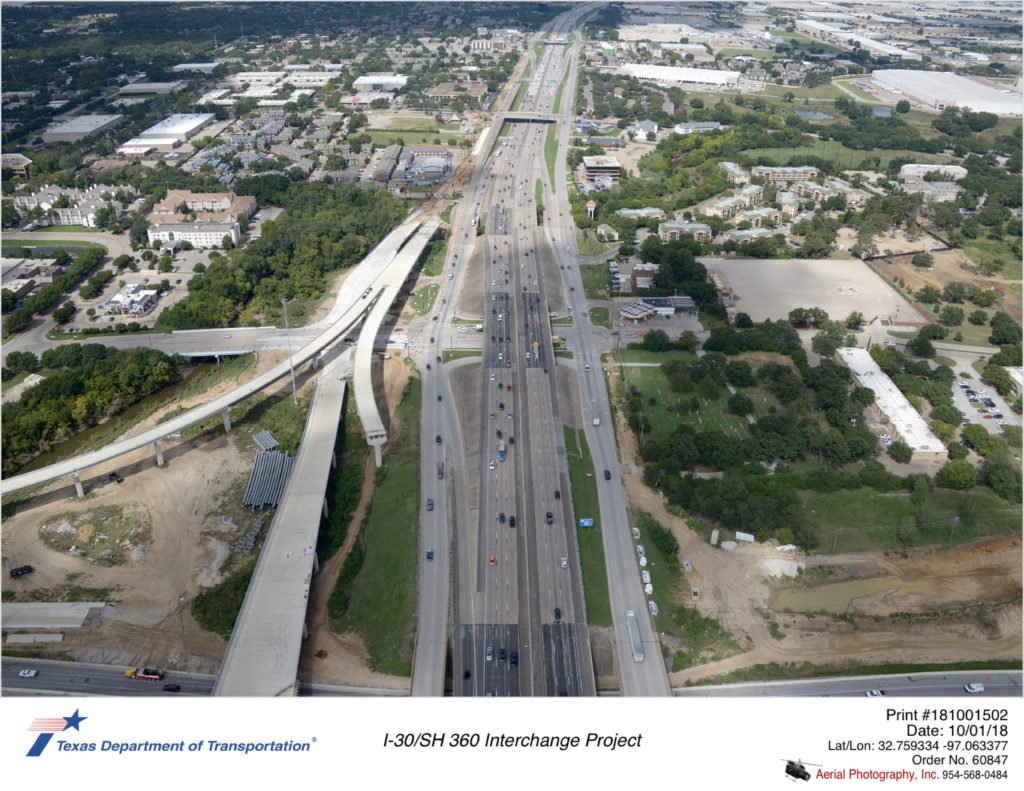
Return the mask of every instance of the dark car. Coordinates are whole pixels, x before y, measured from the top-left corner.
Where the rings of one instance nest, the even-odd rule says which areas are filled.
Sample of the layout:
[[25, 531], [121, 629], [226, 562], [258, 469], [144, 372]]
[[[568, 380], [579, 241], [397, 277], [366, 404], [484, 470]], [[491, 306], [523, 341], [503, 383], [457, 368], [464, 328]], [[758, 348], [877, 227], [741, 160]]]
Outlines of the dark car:
[[607, 482], [611, 480], [611, 474], [609, 470], [605, 469], [603, 472], [604, 478]]
[[503, 648], [499, 650], [499, 661], [506, 661], [507, 659], [507, 650]]
[[519, 656], [517, 652], [513, 651], [511, 654], [511, 666], [518, 666], [519, 662]]
[[181, 686], [178, 684], [172, 683], [162, 685], [163, 691], [168, 692], [176, 693], [181, 691]]
[[437, 396], [437, 401], [440, 402], [442, 401], [442, 396], [443, 395], [439, 394]]
[[34, 572], [34, 567], [29, 564], [10, 569], [10, 577], [15, 578], [29, 574]]
[[515, 515], [510, 515], [509, 518], [509, 524], [510, 528], [515, 528], [516, 526], [516, 519]]
[[435, 440], [435, 444], [440, 445], [442, 444], [442, 439], [441, 435], [436, 435]]
[[556, 500], [560, 500], [561, 496], [560, 494], [560, 490], [555, 490], [554, 492], [554, 496]]
[[504, 512], [500, 512], [499, 515], [498, 520], [500, 524], [504, 524], [506, 521], [506, 516]]
[[552, 512], [546, 512], [545, 519], [546, 523], [548, 524], [552, 524], [553, 522], [553, 516]]
[[556, 621], [562, 620], [561, 619], [562, 615], [562, 611], [559, 607], [555, 607], [554, 610], [554, 617]]
[[515, 443], [515, 437], [511, 435], [508, 437], [508, 441], [510, 445], [514, 445]]

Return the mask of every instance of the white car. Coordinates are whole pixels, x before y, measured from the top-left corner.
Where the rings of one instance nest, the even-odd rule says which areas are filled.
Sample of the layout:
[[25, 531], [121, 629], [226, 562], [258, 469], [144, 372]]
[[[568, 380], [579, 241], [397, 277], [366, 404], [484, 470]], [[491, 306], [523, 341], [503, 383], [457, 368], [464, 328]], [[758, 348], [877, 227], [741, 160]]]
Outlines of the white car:
[[866, 690], [865, 695], [868, 697], [880, 697], [886, 694], [884, 690], [876, 689]]
[[567, 558], [563, 555], [560, 559], [560, 567], [565, 570], [568, 566]]
[[490, 460], [488, 466], [489, 466], [489, 470], [495, 470], [496, 466], [494, 459]]
[[37, 671], [33, 669], [23, 669], [18, 672], [19, 677], [24, 678], [33, 678], [37, 676]]

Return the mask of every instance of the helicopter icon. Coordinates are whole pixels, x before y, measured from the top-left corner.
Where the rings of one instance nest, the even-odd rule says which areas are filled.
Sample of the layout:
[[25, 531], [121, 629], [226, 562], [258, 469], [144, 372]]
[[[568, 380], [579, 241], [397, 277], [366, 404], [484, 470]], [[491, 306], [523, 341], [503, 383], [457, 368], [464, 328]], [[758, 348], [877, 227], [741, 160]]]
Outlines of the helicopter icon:
[[787, 759], [780, 759], [785, 761], [786, 765], [785, 770], [785, 775], [794, 781], [798, 779], [806, 781], [809, 781], [811, 774], [807, 771], [806, 766], [820, 766], [822, 765], [808, 762], [806, 764], [800, 759], [795, 760]]

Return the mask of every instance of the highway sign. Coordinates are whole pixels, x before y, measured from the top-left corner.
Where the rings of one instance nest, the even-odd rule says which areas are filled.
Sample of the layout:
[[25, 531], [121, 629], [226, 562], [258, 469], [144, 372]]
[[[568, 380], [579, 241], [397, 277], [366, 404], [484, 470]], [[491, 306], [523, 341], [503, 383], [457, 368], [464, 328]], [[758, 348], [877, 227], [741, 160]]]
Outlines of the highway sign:
[[579, 527], [594, 527], [594, 522], [593, 518], [579, 518]]

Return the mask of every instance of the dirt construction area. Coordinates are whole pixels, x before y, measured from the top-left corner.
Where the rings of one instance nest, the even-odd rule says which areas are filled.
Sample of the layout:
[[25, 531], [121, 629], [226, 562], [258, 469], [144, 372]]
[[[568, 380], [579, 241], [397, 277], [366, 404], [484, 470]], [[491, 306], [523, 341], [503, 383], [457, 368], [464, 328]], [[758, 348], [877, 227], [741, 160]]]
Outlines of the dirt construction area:
[[700, 590], [699, 613], [718, 619], [748, 649], [728, 658], [669, 674], [674, 686], [762, 663], [805, 662], [825, 664], [915, 663], [1021, 659], [1021, 600], [1022, 570], [1021, 541], [1017, 538], [990, 538], [950, 550], [918, 549], [905, 558], [881, 551], [851, 555], [811, 556], [781, 551], [769, 544], [742, 544], [731, 551], [712, 546], [680, 517], [668, 512], [664, 499], [644, 484], [637, 465], [636, 442], [620, 411], [616, 427], [625, 471], [624, 482], [631, 507], [646, 511], [671, 530], [679, 544], [679, 557], [692, 563], [693, 571], [682, 577], [688, 607], [690, 585]]
[[739, 299], [736, 309], [747, 314], [755, 321], [784, 318], [795, 308], [821, 307], [834, 319], [843, 319], [853, 311], [860, 311], [869, 322], [875, 318], [890, 319], [895, 323], [926, 321], [928, 317], [923, 316], [905, 299], [861, 261], [850, 259], [751, 259], [703, 257], [698, 259], [710, 272], [718, 274]]

